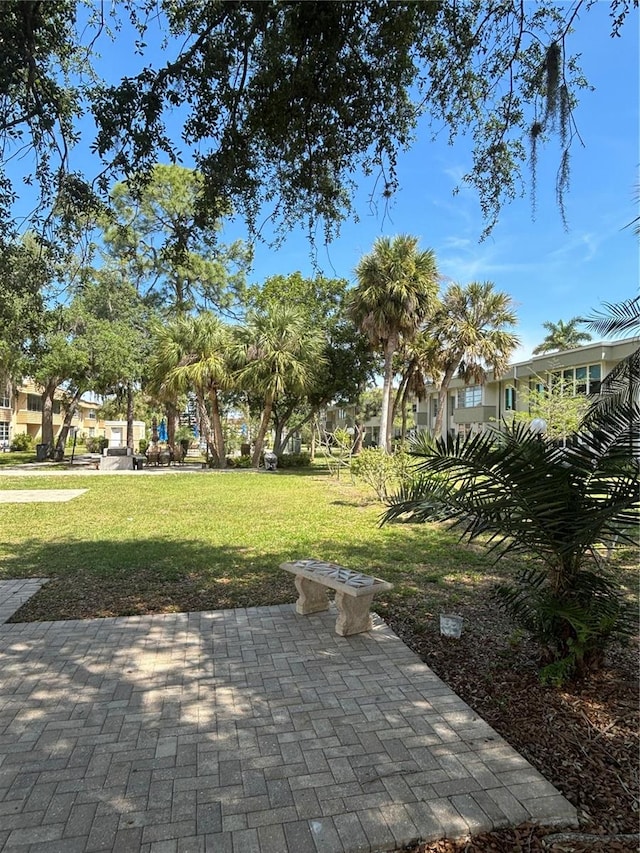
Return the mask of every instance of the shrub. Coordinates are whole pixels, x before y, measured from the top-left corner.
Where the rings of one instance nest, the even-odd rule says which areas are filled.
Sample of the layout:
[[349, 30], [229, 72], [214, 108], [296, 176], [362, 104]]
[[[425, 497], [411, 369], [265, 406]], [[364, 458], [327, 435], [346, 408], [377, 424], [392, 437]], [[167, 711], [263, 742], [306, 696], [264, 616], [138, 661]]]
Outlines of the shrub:
[[86, 442], [86, 446], [87, 452], [92, 453], [101, 453], [104, 448], [108, 447], [109, 442], [107, 438], [103, 436], [93, 436], [87, 438]]
[[300, 452], [298, 453], [294, 453], [284, 454], [278, 457], [278, 467], [283, 468], [306, 467], [310, 466], [311, 462], [311, 458], [309, 452]]
[[248, 468], [252, 467], [252, 459], [250, 455], [242, 455], [235, 458], [234, 463], [235, 467], [240, 468]]
[[14, 436], [10, 446], [10, 451], [29, 451], [33, 449], [34, 443], [32, 436], [26, 433], [14, 435]]
[[144, 454], [146, 451], [149, 445], [149, 441], [147, 439], [143, 438], [139, 440], [138, 449], [138, 450], [140, 454]]
[[402, 486], [410, 479], [412, 464], [411, 457], [403, 451], [388, 455], [382, 448], [369, 448], [363, 450], [351, 459], [350, 468], [352, 476], [361, 480], [374, 490], [379, 500], [384, 501], [393, 490]]

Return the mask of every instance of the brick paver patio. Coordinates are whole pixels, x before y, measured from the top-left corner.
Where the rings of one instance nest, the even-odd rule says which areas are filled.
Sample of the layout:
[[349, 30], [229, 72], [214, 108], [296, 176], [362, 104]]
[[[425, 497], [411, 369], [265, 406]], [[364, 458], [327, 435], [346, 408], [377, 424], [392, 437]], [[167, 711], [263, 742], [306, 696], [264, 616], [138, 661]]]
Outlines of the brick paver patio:
[[393, 850], [417, 838], [453, 837], [532, 819], [541, 823], [576, 824], [575, 809], [536, 771], [467, 706], [378, 619], [370, 633], [344, 638], [334, 634], [335, 611], [298, 617], [292, 604], [262, 608], [79, 621], [0, 625], [0, 851], [125, 851], [151, 853], [348, 853]]

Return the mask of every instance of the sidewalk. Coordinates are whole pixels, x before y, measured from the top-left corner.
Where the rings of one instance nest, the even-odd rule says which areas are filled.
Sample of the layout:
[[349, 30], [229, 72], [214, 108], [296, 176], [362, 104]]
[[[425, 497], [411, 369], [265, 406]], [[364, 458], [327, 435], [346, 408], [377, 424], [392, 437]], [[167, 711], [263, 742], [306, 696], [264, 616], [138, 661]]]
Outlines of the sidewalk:
[[[443, 683], [377, 618], [372, 632], [343, 639], [334, 633], [335, 611], [299, 617], [291, 605], [260, 608], [80, 621], [0, 625], [0, 851], [141, 851], [145, 853], [349, 853], [394, 850], [416, 839], [462, 836], [527, 820], [559, 825], [576, 823], [575, 809], [552, 786]], [[0, 599], [10, 597], [10, 582], [0, 583]]]

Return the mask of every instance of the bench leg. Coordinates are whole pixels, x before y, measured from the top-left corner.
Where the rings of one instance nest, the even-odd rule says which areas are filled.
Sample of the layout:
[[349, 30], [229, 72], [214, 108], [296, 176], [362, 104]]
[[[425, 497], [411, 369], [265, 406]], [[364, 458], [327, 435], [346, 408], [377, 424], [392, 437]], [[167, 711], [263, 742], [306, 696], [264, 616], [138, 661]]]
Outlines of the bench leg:
[[326, 590], [324, 586], [301, 576], [297, 575], [295, 578], [295, 585], [299, 595], [296, 605], [296, 613], [304, 615], [327, 610], [329, 606]]
[[358, 597], [350, 596], [342, 592], [336, 592], [335, 603], [339, 612], [335, 628], [336, 633], [342, 636], [347, 636], [367, 631], [371, 628], [371, 620], [369, 609], [373, 600], [374, 594]]

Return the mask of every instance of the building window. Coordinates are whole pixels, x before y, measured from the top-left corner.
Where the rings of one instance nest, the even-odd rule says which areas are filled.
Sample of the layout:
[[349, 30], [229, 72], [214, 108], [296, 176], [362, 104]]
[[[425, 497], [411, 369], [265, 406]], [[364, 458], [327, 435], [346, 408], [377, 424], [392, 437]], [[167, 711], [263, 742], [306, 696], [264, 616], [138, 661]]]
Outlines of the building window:
[[9, 430], [10, 424], [7, 422], [0, 421], [0, 446], [4, 446], [8, 445], [9, 439]]
[[431, 397], [431, 413], [433, 418], [437, 418], [439, 407], [439, 401], [438, 397]]
[[510, 386], [505, 389], [505, 411], [515, 411], [516, 407], [516, 389], [512, 386]]
[[0, 407], [9, 408], [11, 407], [11, 401], [8, 387], [3, 390], [5, 391], [0, 391]]
[[588, 369], [589, 394], [594, 394], [599, 393], [601, 384], [601, 366], [599, 365], [590, 365]]
[[94, 410], [89, 410], [86, 416], [88, 420], [96, 420], [96, 411]]
[[562, 373], [556, 372], [551, 375], [551, 381], [555, 384], [562, 382], [562, 393], [572, 396], [579, 395], [593, 394], [599, 391], [601, 379], [601, 365], [593, 365], [568, 368], [564, 369]]
[[482, 385], [475, 385], [458, 390], [457, 395], [457, 408], [469, 408], [479, 406], [482, 404]]
[[[33, 412], [42, 412], [42, 398], [36, 394], [27, 394], [27, 410]], [[54, 400], [53, 403], [52, 410], [54, 414], [60, 414], [61, 410], [61, 404], [60, 400]]]
[[344, 408], [340, 408], [338, 411], [338, 420], [342, 420], [346, 419], [346, 412]]

